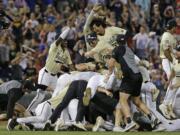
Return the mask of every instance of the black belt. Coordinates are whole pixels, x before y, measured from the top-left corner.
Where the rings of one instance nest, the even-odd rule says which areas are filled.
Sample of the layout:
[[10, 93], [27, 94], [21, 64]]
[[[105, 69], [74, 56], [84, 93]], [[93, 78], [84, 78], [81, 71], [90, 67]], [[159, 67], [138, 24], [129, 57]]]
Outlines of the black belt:
[[53, 74], [49, 72], [45, 69], [45, 72], [51, 74], [52, 76], [56, 76], [56, 74]]
[[148, 83], [150, 81], [146, 81], [143, 83]]
[[[51, 107], [51, 104], [48, 100], [47, 102]], [[53, 107], [52, 110], [51, 108], [52, 112], [54, 111]]]

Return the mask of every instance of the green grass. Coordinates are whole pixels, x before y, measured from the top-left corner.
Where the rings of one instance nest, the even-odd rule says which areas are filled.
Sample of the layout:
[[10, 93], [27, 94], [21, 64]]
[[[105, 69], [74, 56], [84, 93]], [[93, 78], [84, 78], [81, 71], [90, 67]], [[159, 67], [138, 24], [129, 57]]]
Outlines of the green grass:
[[89, 132], [73, 131], [60, 131], [62, 132], [58, 131], [60, 132], [50, 131], [19, 131], [21, 130], [7, 131], [6, 128], [6, 124], [0, 122], [0, 135], [122, 135], [120, 134], [125, 135], [180, 135], [180, 132], [129, 132], [123, 133], [107, 132]]

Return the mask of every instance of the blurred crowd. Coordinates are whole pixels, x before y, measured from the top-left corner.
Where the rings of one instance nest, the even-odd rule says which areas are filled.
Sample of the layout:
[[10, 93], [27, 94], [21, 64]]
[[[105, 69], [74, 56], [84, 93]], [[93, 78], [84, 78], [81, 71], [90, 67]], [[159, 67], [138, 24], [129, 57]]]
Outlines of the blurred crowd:
[[162, 69], [161, 62], [159, 55], [159, 42], [165, 26], [168, 21], [175, 17], [176, 17], [177, 25], [176, 36], [178, 41], [180, 41], [180, 0], [3, 0], [3, 9], [8, 15], [12, 17], [13, 21], [8, 29], [0, 31], [0, 83], [13, 79], [18, 80], [22, 80], [31, 77], [36, 81], [40, 69], [44, 66], [50, 45], [59, 35], [66, 26], [70, 26], [70, 31], [67, 37], [68, 48], [72, 58], [73, 63], [76, 64], [79, 62], [79, 58], [86, 50], [83, 33], [83, 28], [86, 20], [94, 4], [98, 3], [103, 4], [106, 12], [106, 20], [109, 25], [115, 26], [126, 29], [131, 33], [132, 39], [128, 41], [129, 45], [133, 48], [135, 52], [141, 59], [145, 59], [150, 62], [149, 69], [152, 81], [161, 92], [160, 98], [164, 96], [167, 85], [166, 83], [167, 79]]

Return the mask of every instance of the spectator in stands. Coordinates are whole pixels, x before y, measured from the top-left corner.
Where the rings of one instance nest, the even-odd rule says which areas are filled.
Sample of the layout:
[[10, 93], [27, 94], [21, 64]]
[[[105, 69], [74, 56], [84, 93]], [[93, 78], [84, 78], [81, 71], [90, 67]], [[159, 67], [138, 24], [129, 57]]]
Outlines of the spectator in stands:
[[140, 32], [133, 37], [133, 39], [135, 43], [135, 52], [138, 57], [142, 59], [147, 59], [148, 53], [147, 55], [148, 51], [147, 53], [147, 48], [148, 36], [147, 34], [144, 26], [141, 26], [140, 28]]

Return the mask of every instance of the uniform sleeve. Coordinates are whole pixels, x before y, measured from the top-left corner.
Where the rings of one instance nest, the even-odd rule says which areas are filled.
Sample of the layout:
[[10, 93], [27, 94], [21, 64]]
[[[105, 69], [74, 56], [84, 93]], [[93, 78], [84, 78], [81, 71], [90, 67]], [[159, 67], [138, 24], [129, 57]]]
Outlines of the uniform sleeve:
[[96, 47], [91, 50], [92, 51], [98, 53], [107, 47], [105, 46], [107, 45], [103, 45], [106, 44], [102, 41], [99, 41], [96, 46]]
[[112, 31], [113, 35], [124, 34], [125, 35], [127, 31], [124, 29], [117, 27], [111, 27], [111, 33]]
[[93, 10], [92, 10], [87, 18], [86, 23], [85, 23], [83, 31], [84, 35], [87, 35], [91, 30], [90, 29], [90, 25], [92, 21], [94, 18], [94, 14], [95, 14]]
[[139, 57], [135, 55], [135, 63], [138, 65], [140, 61]]
[[90, 24], [92, 21], [94, 17], [94, 13], [95, 14], [93, 10], [92, 10], [89, 15], [84, 26], [83, 32], [85, 37], [85, 39], [87, 50], [90, 50], [91, 48], [88, 42], [87, 41], [87, 33], [88, 35], [91, 31], [90, 28]]

